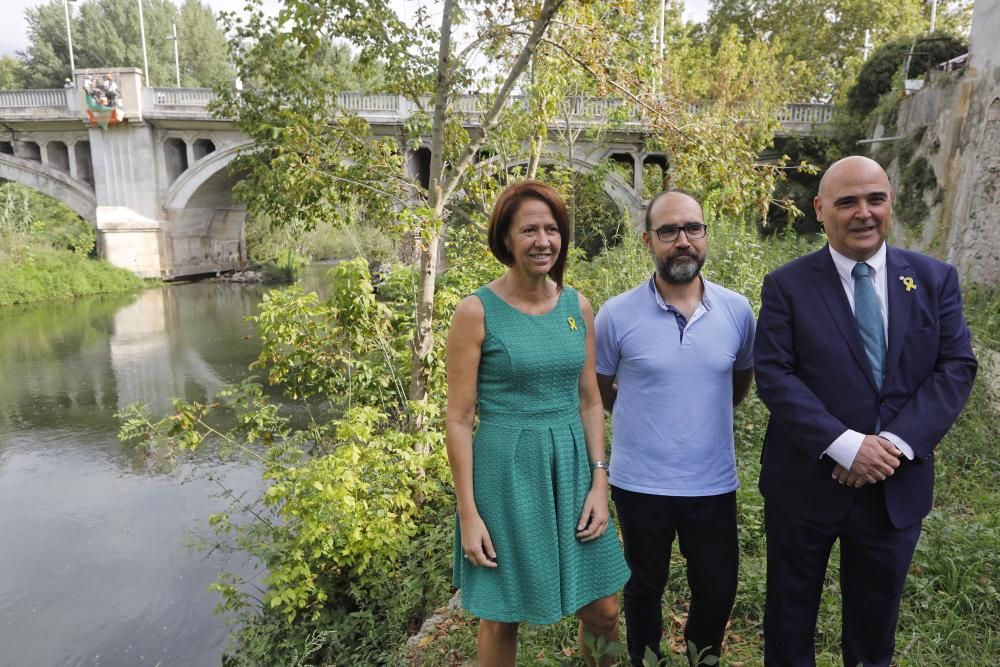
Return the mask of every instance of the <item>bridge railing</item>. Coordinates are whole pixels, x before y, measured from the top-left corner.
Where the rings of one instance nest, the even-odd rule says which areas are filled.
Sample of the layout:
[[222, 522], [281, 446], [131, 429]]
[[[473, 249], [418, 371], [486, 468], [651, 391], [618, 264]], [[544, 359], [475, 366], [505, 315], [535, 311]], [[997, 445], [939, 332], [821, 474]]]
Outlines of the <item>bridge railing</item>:
[[777, 114], [780, 122], [824, 124], [830, 122], [833, 117], [833, 109], [832, 105], [826, 104], [790, 104]]
[[13, 109], [45, 107], [63, 109], [69, 108], [66, 89], [30, 89], [26, 90], [0, 91], [0, 109]]
[[[399, 95], [345, 92], [336, 95], [335, 106], [359, 115], [387, 119], [407, 119], [421, 107], [429, 110], [432, 106], [432, 99], [429, 95], [421, 98], [418, 105]], [[216, 96], [211, 88], [149, 88], [143, 90], [145, 110], [173, 115], [197, 109], [205, 109]], [[22, 115], [30, 110], [49, 110], [57, 115], [71, 108], [69, 93], [76, 92], [71, 89], [36, 89], [32, 90], [0, 91], [0, 116], [5, 109], [16, 115]], [[620, 99], [582, 96], [567, 98], [569, 115], [574, 122], [586, 125], [609, 117], [614, 113], [621, 113], [623, 105], [627, 110], [632, 106]], [[798, 126], [829, 123], [832, 119], [832, 106], [824, 104], [790, 104], [779, 112], [779, 120], [787, 125]], [[455, 109], [473, 118], [483, 111], [484, 98], [476, 95], [459, 95], [452, 100]], [[523, 97], [515, 95], [508, 100], [511, 105], [523, 101]]]
[[216, 97], [214, 91], [209, 88], [152, 88], [154, 105], [162, 106], [206, 107]]
[[373, 112], [394, 112], [398, 113], [403, 110], [406, 100], [400, 96], [387, 94], [339, 93], [336, 99], [336, 104], [342, 108], [356, 113]]
[[[340, 108], [361, 115], [391, 115], [403, 119], [415, 113], [419, 106], [399, 95], [344, 92], [337, 95], [335, 103]], [[619, 99], [581, 96], [568, 98], [569, 112], [570, 117], [594, 119], [607, 117], [628, 103]], [[184, 106], [189, 107], [206, 107], [215, 96], [211, 89], [191, 89], [157, 88], [154, 95], [156, 107]], [[790, 104], [778, 113], [781, 122], [825, 124], [832, 120], [832, 106], [827, 104]], [[482, 112], [483, 97], [472, 95], [461, 95], [454, 98], [452, 102], [456, 111], [474, 115]], [[423, 96], [418, 100], [424, 109], [430, 109], [432, 105], [432, 96]], [[509, 104], [515, 104], [524, 100], [522, 96], [512, 95]], [[691, 111], [697, 111], [697, 105], [693, 105]]]

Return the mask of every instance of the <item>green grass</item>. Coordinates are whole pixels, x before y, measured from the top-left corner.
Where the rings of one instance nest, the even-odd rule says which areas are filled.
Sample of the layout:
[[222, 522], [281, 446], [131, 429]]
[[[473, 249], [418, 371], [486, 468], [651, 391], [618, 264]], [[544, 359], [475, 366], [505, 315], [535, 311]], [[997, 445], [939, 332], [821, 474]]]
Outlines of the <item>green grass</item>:
[[126, 270], [115, 267], [101, 260], [96, 260], [70, 251], [40, 247], [33, 247], [20, 253], [15, 257], [7, 257], [0, 264], [0, 306], [35, 302], [53, 299], [70, 298], [88, 295], [130, 291], [139, 289], [143, 284], [141, 280]]

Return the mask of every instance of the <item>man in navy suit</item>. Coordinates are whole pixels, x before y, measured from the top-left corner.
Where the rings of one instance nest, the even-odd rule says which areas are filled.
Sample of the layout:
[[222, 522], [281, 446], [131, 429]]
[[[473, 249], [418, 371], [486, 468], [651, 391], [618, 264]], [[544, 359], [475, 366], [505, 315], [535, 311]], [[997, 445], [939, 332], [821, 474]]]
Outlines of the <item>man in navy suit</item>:
[[875, 161], [854, 155], [834, 163], [823, 176], [813, 205], [829, 239], [826, 247], [787, 264], [764, 278], [754, 357], [758, 392], [771, 414], [763, 446], [760, 489], [764, 497], [768, 560], [764, 629], [766, 666], [815, 666], [814, 631], [827, 562], [834, 541], [840, 540], [840, 579], [842, 599], [842, 652], [845, 666], [888, 666], [892, 658], [902, 589], [924, 517], [931, 510], [935, 447], [957, 418], [971, 390], [977, 367], [964, 317], [957, 273], [952, 266], [921, 254], [887, 246], [885, 241], [890, 227], [893, 197], [887, 175]]

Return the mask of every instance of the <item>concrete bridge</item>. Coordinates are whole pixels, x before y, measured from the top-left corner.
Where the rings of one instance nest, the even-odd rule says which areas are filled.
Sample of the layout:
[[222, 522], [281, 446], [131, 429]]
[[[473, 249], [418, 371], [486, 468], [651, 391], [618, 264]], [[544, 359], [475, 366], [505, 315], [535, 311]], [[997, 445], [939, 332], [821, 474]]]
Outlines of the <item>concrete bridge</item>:
[[[140, 69], [118, 68], [98, 72], [115, 74], [125, 105], [124, 121], [104, 129], [89, 122], [83, 91], [83, 79], [97, 71], [77, 70], [75, 89], [0, 91], [0, 178], [24, 184], [63, 202], [96, 228], [99, 253], [111, 262], [142, 276], [169, 279], [236, 269], [247, 258], [244, 234], [245, 211], [231, 199], [236, 178], [226, 167], [250, 142], [230, 120], [213, 117], [207, 108], [214, 95], [210, 89], [143, 88]], [[609, 158], [626, 168], [605, 178], [604, 191], [620, 208], [638, 216], [644, 209], [643, 170], [651, 164], [665, 173], [669, 165], [666, 155], [645, 150], [648, 128], [636, 121], [602, 134], [599, 141], [579, 138], [572, 168], [588, 173]], [[407, 153], [407, 174], [426, 185], [430, 159], [429, 148], [410, 149], [403, 143], [402, 126], [418, 107], [396, 95], [342, 93], [336, 105], [366, 118], [376, 135], [399, 137], [401, 150]], [[804, 134], [831, 118], [829, 105], [790, 105], [780, 117], [783, 135]], [[570, 128], [598, 127], [621, 102], [612, 99], [580, 98], [571, 101]], [[478, 97], [463, 95], [454, 101], [469, 128], [478, 126]], [[562, 155], [565, 149], [552, 144], [546, 155]]]

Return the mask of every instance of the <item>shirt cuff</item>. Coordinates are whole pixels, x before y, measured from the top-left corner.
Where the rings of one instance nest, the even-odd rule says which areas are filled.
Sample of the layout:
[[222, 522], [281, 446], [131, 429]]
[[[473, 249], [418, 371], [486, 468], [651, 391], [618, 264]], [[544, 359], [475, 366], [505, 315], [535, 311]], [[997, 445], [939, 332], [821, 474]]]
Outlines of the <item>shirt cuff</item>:
[[899, 449], [902, 454], [910, 461], [914, 460], [915, 454], [912, 448], [901, 438], [895, 434], [887, 431], [883, 431], [878, 435], [888, 440]]
[[837, 438], [824, 452], [825, 455], [830, 457], [843, 467], [849, 470], [857, 453], [860, 448], [865, 436], [859, 432], [848, 429]]

